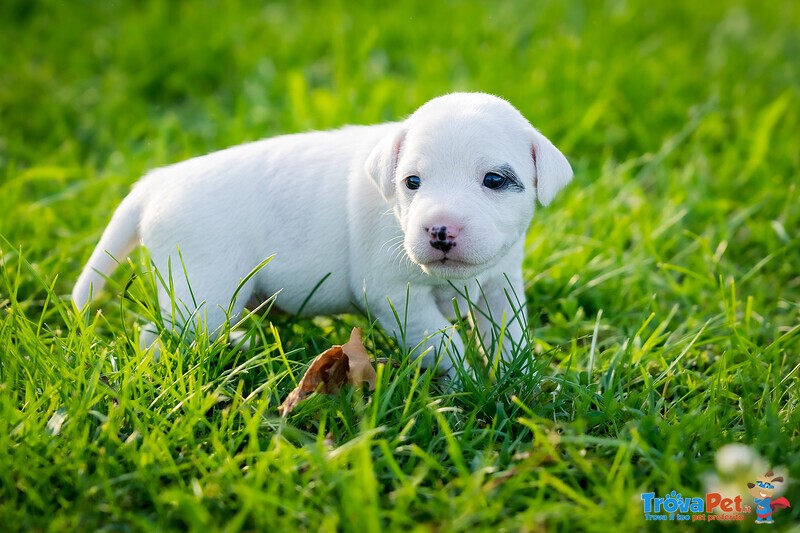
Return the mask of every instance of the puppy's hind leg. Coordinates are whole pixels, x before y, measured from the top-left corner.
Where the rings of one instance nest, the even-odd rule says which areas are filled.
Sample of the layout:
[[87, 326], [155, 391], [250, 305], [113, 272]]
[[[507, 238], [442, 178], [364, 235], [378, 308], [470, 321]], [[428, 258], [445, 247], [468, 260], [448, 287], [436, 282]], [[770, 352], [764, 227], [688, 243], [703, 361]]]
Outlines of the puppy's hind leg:
[[157, 361], [160, 359], [161, 348], [158, 342], [159, 338], [158, 326], [154, 322], [150, 322], [141, 326], [139, 330], [139, 347], [141, 352], [151, 352], [154, 360]]
[[[186, 261], [186, 265], [161, 271], [157, 277], [158, 289], [158, 298], [164, 327], [171, 329], [177, 335], [188, 341], [196, 339], [201, 333], [207, 335], [212, 342], [237, 323], [246, 303], [250, 298], [254, 289], [253, 279], [248, 279], [248, 272], [243, 268], [236, 268], [226, 261], [226, 256], [204, 263]], [[147, 325], [140, 336], [142, 348], [147, 341], [151, 346], [154, 340], [153, 332], [157, 329], [152, 325]], [[174, 265], [174, 260], [166, 263]]]

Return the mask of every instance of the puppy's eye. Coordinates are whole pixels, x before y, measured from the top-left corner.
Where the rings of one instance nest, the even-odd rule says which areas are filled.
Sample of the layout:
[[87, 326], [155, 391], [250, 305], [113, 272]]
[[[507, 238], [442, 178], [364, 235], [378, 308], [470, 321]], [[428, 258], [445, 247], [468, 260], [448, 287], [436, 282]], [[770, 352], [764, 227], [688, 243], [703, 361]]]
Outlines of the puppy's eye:
[[419, 189], [421, 183], [421, 179], [417, 176], [412, 175], [404, 179], [405, 184], [408, 189], [413, 190]]
[[503, 188], [508, 182], [508, 179], [498, 174], [494, 173], [487, 173], [483, 180], [483, 185], [487, 188], [495, 190]]

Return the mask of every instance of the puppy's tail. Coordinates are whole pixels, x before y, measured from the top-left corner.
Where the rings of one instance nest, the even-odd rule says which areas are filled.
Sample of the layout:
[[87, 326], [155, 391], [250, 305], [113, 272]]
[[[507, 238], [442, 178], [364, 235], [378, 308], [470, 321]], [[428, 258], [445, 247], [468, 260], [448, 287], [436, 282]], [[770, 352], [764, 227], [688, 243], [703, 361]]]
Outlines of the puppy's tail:
[[90, 301], [92, 294], [97, 294], [103, 287], [106, 279], [118, 266], [118, 261], [124, 259], [137, 246], [139, 239], [139, 227], [141, 212], [141, 191], [139, 187], [135, 187], [123, 201], [114, 213], [110, 222], [104, 231], [101, 238], [80, 275], [72, 292], [72, 299], [78, 309], [83, 309]]

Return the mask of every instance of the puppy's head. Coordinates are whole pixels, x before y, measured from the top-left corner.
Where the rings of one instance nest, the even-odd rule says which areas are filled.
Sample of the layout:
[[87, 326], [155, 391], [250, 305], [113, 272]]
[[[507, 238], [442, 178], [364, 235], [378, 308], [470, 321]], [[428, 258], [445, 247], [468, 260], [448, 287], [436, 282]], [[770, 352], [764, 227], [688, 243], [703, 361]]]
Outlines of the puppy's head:
[[396, 132], [378, 144], [367, 160], [366, 169], [387, 201], [391, 204], [405, 234], [404, 243], [406, 254], [427, 273], [446, 278], [464, 278], [473, 277], [496, 263], [525, 232], [534, 213], [536, 199], [545, 206], [571, 180], [572, 170], [565, 157], [512, 106], [501, 98], [479, 93], [456, 93], [433, 99], [421, 107], [402, 123]]

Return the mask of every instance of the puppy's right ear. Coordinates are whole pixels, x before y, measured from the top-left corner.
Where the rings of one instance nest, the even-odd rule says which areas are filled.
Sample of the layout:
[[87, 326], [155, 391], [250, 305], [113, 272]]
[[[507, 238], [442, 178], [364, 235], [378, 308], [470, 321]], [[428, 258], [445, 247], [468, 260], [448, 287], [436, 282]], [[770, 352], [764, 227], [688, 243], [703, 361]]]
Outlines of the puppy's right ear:
[[365, 165], [365, 169], [367, 173], [372, 179], [386, 201], [390, 202], [394, 199], [395, 187], [394, 180], [401, 149], [403, 141], [405, 137], [405, 130], [401, 127], [399, 130], [387, 136], [377, 143], [368, 157]]

